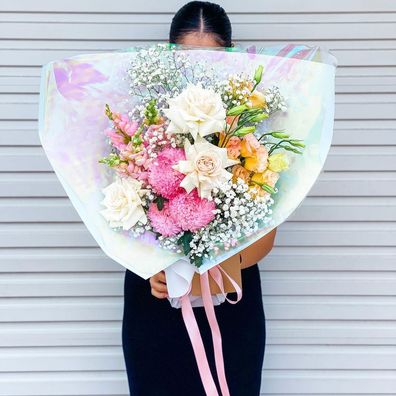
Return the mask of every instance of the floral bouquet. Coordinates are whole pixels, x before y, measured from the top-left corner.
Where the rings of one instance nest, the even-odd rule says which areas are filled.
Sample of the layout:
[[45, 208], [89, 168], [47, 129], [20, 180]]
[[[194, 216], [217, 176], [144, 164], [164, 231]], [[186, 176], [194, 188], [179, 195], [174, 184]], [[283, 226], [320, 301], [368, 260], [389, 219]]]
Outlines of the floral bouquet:
[[[334, 114], [334, 78], [336, 62], [333, 56], [320, 48], [294, 45], [257, 49], [253, 48], [214, 49], [160, 44], [110, 53], [84, 55], [50, 63], [43, 68], [40, 109], [40, 138], [52, 166], [83, 221], [101, 248], [113, 259], [145, 279], [165, 269], [171, 304], [181, 308], [196, 356], [200, 355], [200, 345], [194, 332], [191, 304], [204, 305], [214, 333], [217, 325], [213, 319], [213, 305], [226, 299], [223, 278], [230, 282], [241, 298], [241, 286], [218, 265], [259, 239], [286, 220], [301, 203], [320, 173], [331, 143]], [[202, 299], [191, 296], [192, 277], [198, 272], [201, 276]], [[212, 385], [201, 358], [198, 364], [205, 387], [210, 395]], [[211, 297], [208, 273], [215, 280], [221, 293]], [[221, 380], [223, 394], [227, 394], [226, 382]]]

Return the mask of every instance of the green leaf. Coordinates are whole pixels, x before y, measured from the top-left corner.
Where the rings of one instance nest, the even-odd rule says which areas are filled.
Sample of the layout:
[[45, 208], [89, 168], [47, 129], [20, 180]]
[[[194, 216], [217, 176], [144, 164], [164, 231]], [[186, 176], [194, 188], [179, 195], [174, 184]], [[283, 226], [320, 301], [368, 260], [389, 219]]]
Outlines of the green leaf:
[[158, 210], [162, 211], [161, 210], [163, 209], [165, 200], [163, 197], [159, 196], [153, 201], [156, 203]]
[[120, 165], [120, 163], [125, 162], [127, 161], [122, 161], [118, 155], [114, 153], [110, 153], [108, 156], [101, 159], [97, 162], [102, 163], [107, 165], [110, 167], [112, 167]]
[[203, 256], [197, 256], [195, 255], [191, 258], [195, 266], [199, 268], [200, 267], [202, 266], [203, 262]]
[[193, 238], [193, 236], [192, 232], [188, 231], [186, 231], [179, 239], [177, 242], [178, 245], [182, 245], [183, 251], [186, 256], [187, 256], [191, 249], [190, 244]]

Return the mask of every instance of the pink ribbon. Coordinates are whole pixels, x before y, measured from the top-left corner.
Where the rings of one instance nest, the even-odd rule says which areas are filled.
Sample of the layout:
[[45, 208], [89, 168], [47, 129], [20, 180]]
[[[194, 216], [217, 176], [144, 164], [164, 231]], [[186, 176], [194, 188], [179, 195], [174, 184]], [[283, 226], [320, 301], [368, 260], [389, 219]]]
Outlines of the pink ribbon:
[[[237, 303], [242, 297], [242, 290], [234, 279], [227, 274], [222, 267], [218, 265], [201, 275], [200, 279], [202, 296], [205, 311], [211, 330], [217, 375], [219, 382], [222, 396], [230, 396], [225, 373], [221, 334], [219, 326], [216, 317], [209, 284], [209, 274], [213, 277], [227, 301], [233, 304]], [[191, 289], [191, 284], [188, 291], [181, 299], [181, 307], [183, 319], [191, 341], [198, 367], [201, 379], [207, 396], [219, 396], [210, 368], [201, 335], [198, 327], [189, 296]], [[227, 298], [224, 288], [223, 280], [220, 271], [228, 278], [235, 289], [237, 293], [237, 299], [233, 301]]]

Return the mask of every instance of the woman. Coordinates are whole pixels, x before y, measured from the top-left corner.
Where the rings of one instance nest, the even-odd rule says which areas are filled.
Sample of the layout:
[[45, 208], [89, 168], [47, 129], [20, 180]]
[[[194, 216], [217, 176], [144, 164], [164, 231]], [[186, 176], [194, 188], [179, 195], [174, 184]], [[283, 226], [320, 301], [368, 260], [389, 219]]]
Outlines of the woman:
[[[130, 392], [132, 396], [204, 396], [205, 392], [199, 374], [192, 347], [179, 309], [172, 308], [168, 300], [165, 275], [163, 271], [152, 277], [147, 282], [127, 269], [125, 277], [125, 294], [122, 339]], [[221, 330], [226, 374], [231, 396], [256, 396], [260, 394], [261, 377], [265, 346], [265, 320], [259, 271], [257, 263], [272, 250], [276, 229], [263, 238], [229, 260], [241, 265], [242, 271], [243, 297], [239, 303], [233, 305], [226, 302], [215, 307], [216, 316]], [[188, 45], [210, 47], [231, 47], [231, 26], [228, 16], [220, 6], [207, 2], [192, 1], [181, 8], [173, 18], [170, 31], [170, 42]], [[202, 306], [194, 310], [207, 353], [212, 373], [216, 373], [210, 329]]]

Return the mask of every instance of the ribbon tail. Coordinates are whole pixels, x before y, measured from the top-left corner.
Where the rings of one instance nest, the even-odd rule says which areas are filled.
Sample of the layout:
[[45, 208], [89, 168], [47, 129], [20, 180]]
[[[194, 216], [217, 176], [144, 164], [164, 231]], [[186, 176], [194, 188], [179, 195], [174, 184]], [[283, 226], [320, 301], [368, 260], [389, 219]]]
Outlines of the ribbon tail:
[[198, 325], [196, 321], [191, 303], [188, 294], [181, 297], [182, 301], [181, 310], [185, 325], [191, 341], [197, 363], [198, 368], [203, 385], [207, 396], [219, 396], [209, 365], [203, 342], [200, 333]]
[[[212, 277], [219, 287], [222, 293], [225, 297], [228, 302], [232, 304], [235, 304], [241, 300], [242, 296], [242, 290], [240, 286], [238, 284], [220, 265], [217, 265], [209, 270], [209, 272]], [[235, 300], [230, 300], [226, 295], [224, 288], [223, 279], [221, 275], [220, 271], [227, 277], [233, 286], [237, 294], [237, 299]]]
[[208, 272], [204, 272], [206, 273], [201, 274], [200, 280], [201, 284], [202, 295], [205, 311], [207, 316], [211, 331], [214, 351], [217, 374], [221, 390], [223, 396], [230, 396], [227, 382], [225, 372], [224, 361], [222, 347], [222, 342], [220, 330], [216, 317], [210, 290], [209, 281], [209, 277]]

